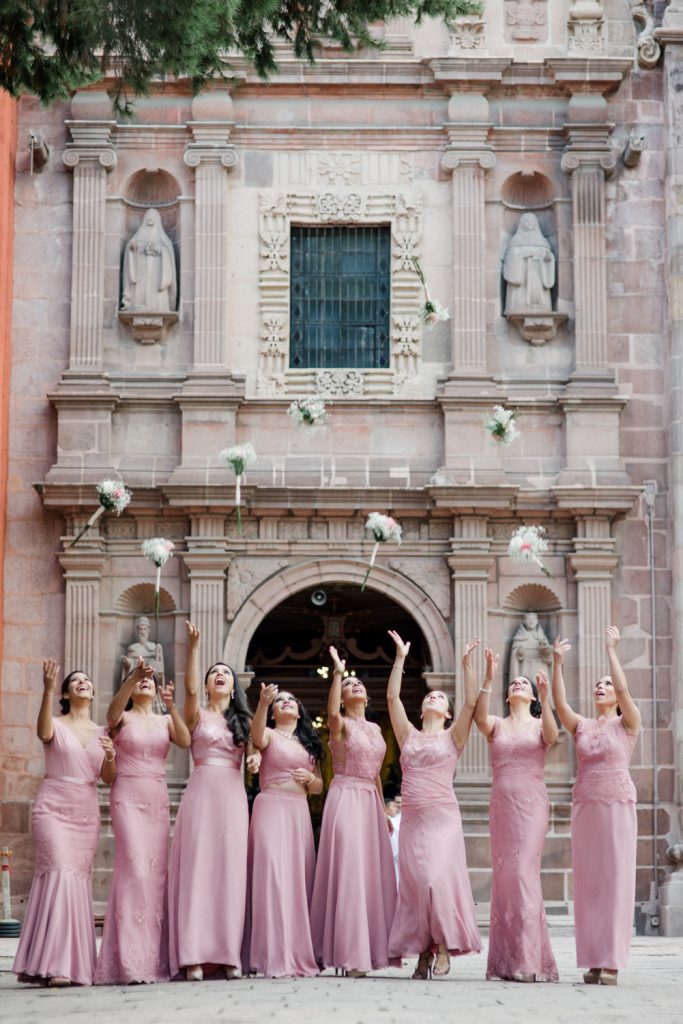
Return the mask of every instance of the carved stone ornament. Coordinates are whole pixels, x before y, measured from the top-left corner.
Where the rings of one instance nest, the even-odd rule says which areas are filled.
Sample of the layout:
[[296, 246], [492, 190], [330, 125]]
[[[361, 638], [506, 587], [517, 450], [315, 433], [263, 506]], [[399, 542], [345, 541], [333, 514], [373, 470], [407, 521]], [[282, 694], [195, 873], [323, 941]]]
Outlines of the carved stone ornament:
[[360, 370], [350, 369], [341, 369], [337, 370], [320, 370], [316, 372], [316, 392], [323, 397], [361, 397], [364, 392], [364, 379], [363, 374]]
[[481, 15], [460, 15], [449, 21], [450, 43], [449, 56], [464, 52], [478, 51], [484, 48], [486, 40], [485, 32], [486, 24]]
[[625, 166], [629, 168], [637, 167], [640, 162], [641, 157], [646, 145], [646, 137], [644, 132], [639, 129], [635, 129], [630, 132], [628, 141], [623, 153], [623, 161]]
[[363, 202], [362, 197], [357, 193], [326, 193], [318, 196], [318, 212], [322, 221], [345, 221], [357, 219], [362, 214]]
[[247, 559], [239, 558], [231, 561], [228, 574], [227, 609], [227, 620], [232, 621], [243, 603], [258, 586], [270, 576], [287, 567], [287, 561], [280, 558], [253, 558]]
[[576, 0], [569, 11], [568, 30], [568, 48], [570, 53], [589, 54], [603, 53], [605, 46], [604, 31], [605, 19], [602, 4], [599, 0]]
[[332, 153], [328, 154], [320, 154], [318, 160], [318, 174], [321, 181], [329, 186], [346, 186], [358, 183], [360, 179], [360, 159], [358, 154], [352, 153]]
[[556, 277], [556, 260], [550, 244], [541, 231], [536, 215], [532, 213], [526, 213], [521, 216], [517, 230], [508, 243], [503, 262], [503, 276], [506, 286], [505, 317], [519, 329], [523, 338], [533, 344], [540, 345], [553, 338], [559, 323], [567, 317], [552, 310], [552, 292]]
[[636, 40], [637, 64], [644, 69], [653, 69], [657, 64], [661, 55], [661, 47], [654, 34], [655, 26], [654, 18], [646, 3], [635, 0], [631, 0], [631, 13], [634, 21], [640, 30]]
[[505, 0], [504, 8], [505, 16], [505, 30], [504, 37], [507, 42], [515, 42], [527, 44], [540, 42], [545, 40], [547, 32], [547, 0]]
[[450, 620], [451, 610], [451, 595], [452, 587], [450, 573], [446, 564], [442, 558], [392, 558], [389, 563], [390, 568], [400, 573], [421, 588], [432, 600], [446, 620]]
[[160, 341], [169, 327], [179, 321], [176, 309], [177, 295], [177, 276], [175, 255], [171, 241], [163, 228], [159, 211], [155, 209], [148, 209], [144, 215], [142, 224], [126, 244], [123, 261], [123, 287], [118, 318], [130, 328], [135, 339], [144, 344], [151, 344]]

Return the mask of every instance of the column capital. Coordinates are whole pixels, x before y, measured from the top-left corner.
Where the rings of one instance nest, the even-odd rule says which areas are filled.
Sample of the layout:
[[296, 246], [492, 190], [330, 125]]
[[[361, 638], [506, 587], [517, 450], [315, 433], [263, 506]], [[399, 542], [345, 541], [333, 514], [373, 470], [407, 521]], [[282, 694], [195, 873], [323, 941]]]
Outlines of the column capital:
[[[79, 550], [74, 548], [63, 552], [58, 555], [58, 560], [64, 571], [64, 578], [99, 581], [102, 577], [102, 572], [107, 558], [101, 551], [93, 551]], [[103, 538], [97, 538], [103, 546]]]
[[65, 151], [62, 158], [65, 166], [70, 169], [74, 169], [82, 163], [97, 163], [107, 171], [113, 170], [117, 163], [117, 158], [113, 143], [113, 134], [116, 128], [116, 121], [101, 121], [67, 120], [66, 124], [70, 132], [72, 141], [67, 142]]
[[180, 556], [188, 570], [191, 578], [201, 577], [214, 579], [224, 577], [231, 560], [233, 554], [225, 550], [192, 549], [186, 552], [182, 552]]
[[495, 563], [495, 559], [493, 555], [479, 551], [467, 550], [461, 550], [448, 556], [447, 561], [454, 580], [467, 580], [488, 581]]
[[183, 159], [186, 165], [192, 168], [196, 168], [202, 163], [215, 164], [229, 170], [237, 164], [237, 157], [234, 146], [230, 141], [230, 133], [234, 123], [225, 121], [190, 121], [187, 126], [192, 135], [192, 140], [186, 148]]
[[448, 145], [442, 157], [442, 168], [451, 171], [463, 166], [471, 166], [480, 167], [484, 170], [490, 170], [495, 166], [496, 160], [495, 154], [488, 144], [489, 133], [493, 126], [491, 123], [477, 123], [455, 121], [445, 123], [443, 127], [448, 137]]
[[611, 580], [619, 563], [619, 559], [617, 555], [609, 551], [600, 551], [595, 549], [588, 551], [579, 551], [572, 553], [567, 556], [568, 561], [577, 582], [585, 582], [589, 580]]

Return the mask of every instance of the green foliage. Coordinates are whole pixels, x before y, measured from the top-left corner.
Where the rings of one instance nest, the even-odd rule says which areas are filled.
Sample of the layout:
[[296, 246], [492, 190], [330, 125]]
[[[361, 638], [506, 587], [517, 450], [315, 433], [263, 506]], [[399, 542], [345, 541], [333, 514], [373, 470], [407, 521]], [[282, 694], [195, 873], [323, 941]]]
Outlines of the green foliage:
[[313, 62], [321, 41], [332, 40], [349, 52], [357, 48], [381, 46], [371, 34], [371, 23], [411, 15], [418, 23], [426, 17], [454, 18], [457, 14], [478, 13], [484, 4], [465, 0], [0, 0], [0, 86], [14, 96], [31, 91], [46, 104], [110, 73], [117, 76], [112, 98], [119, 113], [129, 111], [129, 95], [147, 95], [152, 82], [167, 75], [187, 77], [196, 93], [215, 76], [226, 73], [231, 54], [242, 53], [265, 79], [276, 70], [274, 44], [279, 41], [290, 43], [296, 56]]

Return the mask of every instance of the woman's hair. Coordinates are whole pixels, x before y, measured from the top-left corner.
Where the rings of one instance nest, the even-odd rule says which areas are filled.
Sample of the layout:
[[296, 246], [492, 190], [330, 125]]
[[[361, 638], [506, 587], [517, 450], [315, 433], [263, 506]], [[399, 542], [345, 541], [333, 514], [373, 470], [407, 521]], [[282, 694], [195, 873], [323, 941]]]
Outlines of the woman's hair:
[[[533, 718], [541, 718], [542, 714], [542, 706], [538, 694], [538, 690], [536, 684], [526, 676], [514, 677], [517, 678], [524, 679], [531, 687], [534, 699], [532, 701], [530, 705], [530, 712]], [[511, 683], [510, 683], [506, 691], [506, 702], [507, 702]]]
[[[299, 714], [294, 734], [310, 756], [320, 765], [324, 759], [325, 754], [320, 736], [313, 725], [312, 721], [302, 702], [292, 694], [293, 698], [297, 705]], [[266, 725], [271, 728], [275, 728], [275, 722], [273, 714], [273, 703], [268, 708]]]
[[[451, 717], [446, 716], [444, 719], [444, 723], [443, 728], [445, 729], [449, 728], [453, 725], [455, 716], [454, 699], [444, 691], [438, 691], [443, 693], [447, 701], [447, 709]], [[425, 694], [424, 700], [429, 694]]]
[[239, 682], [236, 672], [226, 662], [217, 662], [210, 666], [205, 675], [204, 684], [206, 689], [210, 673], [219, 665], [225, 665], [232, 674], [233, 682], [233, 691], [231, 700], [223, 715], [231, 732], [236, 746], [242, 746], [249, 740], [252, 714], [247, 701], [246, 695]]
[[60, 704], [61, 714], [66, 716], [70, 711], [70, 701], [66, 695], [68, 691], [70, 683], [73, 677], [78, 674], [88, 676], [83, 670], [77, 669], [68, 674], [63, 680], [61, 686], [61, 693]]

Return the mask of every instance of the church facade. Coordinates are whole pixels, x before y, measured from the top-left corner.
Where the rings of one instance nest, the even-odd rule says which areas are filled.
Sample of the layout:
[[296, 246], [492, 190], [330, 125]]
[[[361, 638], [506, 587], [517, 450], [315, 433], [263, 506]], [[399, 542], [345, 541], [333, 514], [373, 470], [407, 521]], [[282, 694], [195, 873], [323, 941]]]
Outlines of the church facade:
[[[548, 664], [548, 641], [561, 634], [574, 643], [565, 674], [576, 709], [591, 714], [593, 682], [606, 670], [604, 629], [611, 622], [622, 629], [620, 655], [645, 723], [632, 765], [639, 798], [637, 926], [683, 934], [681, 689], [677, 644], [683, 622], [681, 429], [681, 153], [683, 3], [636, 4], [623, 0], [487, 0], [482, 13], [444, 24], [378, 26], [384, 49], [350, 56], [328, 46], [311, 68], [281, 52], [278, 73], [265, 85], [241, 58], [232, 59], [228, 77], [194, 99], [182, 81], [160, 84], [127, 121], [114, 118], [104, 82], [46, 110], [27, 98], [18, 107], [12, 357], [0, 741], [4, 774], [2, 839], [14, 849], [14, 896], [19, 914], [31, 880], [30, 807], [43, 767], [35, 730], [43, 656], [92, 673], [100, 722], [135, 645], [146, 644], [182, 696], [186, 618], [200, 627], [203, 666], [222, 657], [245, 679], [285, 679], [316, 714], [323, 709], [325, 645], [334, 641], [371, 683], [378, 716], [390, 657], [385, 628], [405, 627], [417, 654], [408, 674], [415, 700], [425, 685], [463, 695], [459, 661], [464, 642], [476, 635], [503, 655], [495, 711], [504, 714], [503, 684], [516, 665]], [[544, 898], [560, 914], [572, 909], [569, 816], [574, 756], [565, 736], [547, 762], [552, 821], [543, 867]], [[489, 901], [488, 750], [473, 732], [459, 766], [456, 789], [463, 810], [473, 888], [482, 908]], [[122, 516], [104, 515], [74, 546], [71, 542], [98, 504], [94, 485], [104, 478], [123, 479], [134, 497]], [[513, 531], [530, 524], [544, 527], [550, 576], [507, 555]], [[376, 510], [401, 523], [403, 544], [382, 546], [365, 591], [360, 590], [373, 543], [364, 521]], [[159, 535], [174, 541], [175, 553], [163, 569], [159, 620], [154, 622], [154, 571], [141, 552], [142, 541]], [[241, 481], [241, 525], [235, 513], [235, 477], [219, 458], [221, 450], [248, 442], [258, 456]], [[483, 425], [496, 404], [515, 410], [520, 436], [507, 447], [490, 442]], [[296, 427], [289, 404], [306, 396], [323, 398], [328, 416], [322, 428]], [[176, 750], [167, 777], [176, 804], [189, 770], [186, 754]], [[49, 141], [50, 159], [38, 170], [22, 143], [31, 131]], [[105, 827], [97, 879], [99, 899], [105, 897], [112, 844]], [[450, 317], [424, 324], [425, 286]]]

